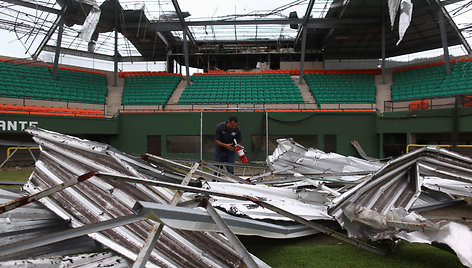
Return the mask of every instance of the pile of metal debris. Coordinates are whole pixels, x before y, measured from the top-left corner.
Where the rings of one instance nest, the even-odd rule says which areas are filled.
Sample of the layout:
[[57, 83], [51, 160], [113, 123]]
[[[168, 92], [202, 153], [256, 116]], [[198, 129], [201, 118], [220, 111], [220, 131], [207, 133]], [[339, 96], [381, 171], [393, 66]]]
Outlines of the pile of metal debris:
[[[247, 251], [235, 235], [257, 235], [272, 238], [291, 238], [322, 232], [352, 244], [380, 254], [387, 253], [373, 241], [402, 239], [412, 242], [427, 243], [438, 242], [446, 244], [453, 249], [463, 264], [472, 268], [472, 232], [465, 214], [445, 221], [437, 216], [423, 216], [418, 212], [431, 211], [437, 208], [465, 203], [455, 195], [471, 197], [472, 193], [472, 159], [439, 148], [425, 147], [383, 164], [302, 147], [290, 139], [279, 140], [279, 146], [266, 161], [271, 171], [250, 177], [241, 177], [229, 174], [210, 163], [197, 162], [190, 166], [148, 154], [137, 157], [119, 151], [107, 145], [31, 127], [28, 131], [40, 146], [41, 152], [34, 171], [24, 187], [29, 195], [8, 202], [0, 207], [0, 219], [10, 223], [9, 228], [26, 228], [13, 223], [12, 218], [37, 200], [55, 214], [47, 217], [61, 217], [71, 228], [63, 228], [58, 232], [25, 240], [15, 238], [3, 239], [0, 248], [1, 262], [21, 262], [25, 252], [36, 250], [35, 256], [46, 257], [47, 245], [86, 235], [115, 253], [104, 257], [104, 261], [116, 266], [155, 267], [268, 267], [265, 263]], [[221, 176], [213, 176], [213, 171], [219, 172]], [[347, 232], [337, 232], [340, 226]]]

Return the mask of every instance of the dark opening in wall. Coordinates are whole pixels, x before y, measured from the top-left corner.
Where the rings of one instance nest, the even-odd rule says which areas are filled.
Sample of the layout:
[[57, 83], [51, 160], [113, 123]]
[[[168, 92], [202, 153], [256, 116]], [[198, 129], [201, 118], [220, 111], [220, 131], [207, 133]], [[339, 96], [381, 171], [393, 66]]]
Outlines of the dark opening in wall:
[[[167, 149], [167, 153], [200, 153], [200, 135], [167, 135], [166, 138]], [[203, 135], [203, 152], [205, 153], [210, 152], [214, 152], [215, 148], [214, 135]]]
[[161, 136], [159, 135], [149, 135], [151, 136], [147, 136], [147, 152], [154, 155], [161, 156]]
[[337, 135], [324, 135], [324, 150], [326, 153], [333, 152], [337, 152]]
[[384, 157], [396, 157], [401, 155], [405, 153], [406, 151], [407, 141], [407, 137], [406, 133], [384, 133], [383, 136], [384, 142], [383, 146], [384, 152]]

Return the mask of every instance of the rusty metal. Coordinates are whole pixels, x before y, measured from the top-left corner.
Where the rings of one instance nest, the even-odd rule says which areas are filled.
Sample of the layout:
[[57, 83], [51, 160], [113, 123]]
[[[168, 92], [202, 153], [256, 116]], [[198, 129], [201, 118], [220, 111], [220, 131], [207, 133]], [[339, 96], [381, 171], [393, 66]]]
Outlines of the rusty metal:
[[326, 227], [307, 220], [294, 214], [263, 201], [249, 196], [243, 196], [218, 192], [199, 188], [174, 184], [143, 179], [126, 176], [122, 176], [111, 174], [100, 173], [95, 176], [103, 178], [117, 180], [122, 180], [132, 182], [137, 182], [150, 185], [154, 185], [167, 188], [206, 195], [210, 195], [218, 196], [240, 200], [249, 200], [262, 207], [266, 208], [307, 226], [321, 232], [351, 244], [362, 248], [378, 254], [385, 255], [384, 251], [364, 242], [354, 239]]
[[[149, 259], [151, 253], [165, 225], [158, 223], [153, 225], [152, 229], [150, 230], [146, 239], [132, 267], [137, 268], [145, 267], [145, 266]], [[196, 162], [188, 173], [184, 179], [181, 184], [184, 185], [188, 185], [192, 176], [195, 172], [199, 166], [199, 162]], [[178, 190], [170, 202], [170, 205], [173, 206], [177, 205], [181, 198], [184, 191]]]
[[121, 217], [98, 223], [84, 226], [50, 234], [22, 241], [19, 241], [9, 244], [0, 247], [0, 255], [4, 256], [10, 254], [21, 251], [30, 249], [73, 238], [79, 237], [87, 234], [105, 230], [112, 228], [121, 226], [136, 222], [145, 219], [136, 215], [129, 215], [127, 216]]
[[0, 214], [14, 209], [25, 205], [51, 195], [69, 187], [77, 184], [87, 180], [94, 176], [97, 172], [93, 171], [82, 175], [76, 178], [71, 179], [65, 182], [29, 196], [25, 196], [12, 201], [7, 203], [0, 206]]
[[[157, 181], [163, 180], [181, 183], [184, 176], [180, 173], [169, 172], [163, 165], [153, 165], [115, 149], [108, 145], [102, 143], [94, 142], [37, 128], [31, 128], [26, 131], [32, 135], [34, 141], [40, 145], [41, 151], [35, 169], [24, 187], [27, 192], [34, 194], [50, 187], [64, 182], [73, 177], [95, 170], [112, 174], [119, 174]], [[133, 214], [132, 208], [137, 200], [168, 204], [176, 192], [166, 188], [150, 186], [139, 183], [129, 183], [122, 181], [105, 180], [99, 177], [95, 176], [73, 187], [68, 188], [45, 198], [39, 199], [41, 203], [61, 218], [69, 221], [72, 228], [76, 228], [97, 222], [101, 222]], [[236, 267], [243, 261], [239, 255], [223, 236], [209, 232], [201, 233], [176, 230], [165, 226], [145, 266], [154, 267]], [[131, 261], [135, 260], [153, 224], [150, 220], [146, 219], [123, 226], [87, 234], [96, 241], [117, 252]], [[183, 196], [182, 202], [191, 200], [187, 197]], [[196, 180], [191, 179], [191, 184], [197, 184]]]
[[246, 265], [250, 268], [257, 268], [258, 266], [247, 250], [244, 246], [236, 236], [230, 229], [228, 226], [218, 213], [208, 201], [208, 199], [204, 199], [202, 202], [202, 206], [206, 208], [207, 212], [219, 227], [224, 234], [226, 238], [230, 241], [238, 252], [242, 257]]
[[[156, 163], [161, 163], [173, 166], [173, 167], [181, 169], [187, 171], [189, 171], [191, 168], [185, 165], [166, 159], [161, 157], [146, 153], [142, 155], [142, 158], [148, 161]], [[195, 170], [195, 174], [209, 180], [221, 181], [226, 182], [237, 182], [246, 184], [250, 184], [251, 183], [247, 181], [240, 178], [235, 178], [231, 177], [229, 178], [221, 177], [199, 170]]]

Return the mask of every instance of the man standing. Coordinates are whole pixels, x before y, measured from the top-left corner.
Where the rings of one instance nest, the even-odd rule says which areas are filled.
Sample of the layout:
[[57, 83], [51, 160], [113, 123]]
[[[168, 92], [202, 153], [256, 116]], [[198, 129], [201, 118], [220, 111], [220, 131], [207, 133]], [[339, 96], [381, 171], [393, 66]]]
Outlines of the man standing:
[[[215, 154], [215, 161], [220, 162], [225, 162], [234, 163], [235, 152], [234, 141], [235, 139], [240, 145], [242, 137], [241, 132], [238, 126], [238, 120], [236, 116], [232, 116], [225, 122], [219, 123], [216, 127], [215, 141], [216, 145]], [[234, 174], [234, 170], [232, 166], [227, 166], [226, 168], [230, 174]]]

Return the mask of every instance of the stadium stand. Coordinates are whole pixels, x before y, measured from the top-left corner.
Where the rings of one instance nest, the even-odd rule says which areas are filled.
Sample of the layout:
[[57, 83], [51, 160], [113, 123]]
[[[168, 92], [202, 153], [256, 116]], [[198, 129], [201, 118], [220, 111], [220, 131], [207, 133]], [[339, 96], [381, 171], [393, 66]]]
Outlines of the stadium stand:
[[303, 103], [304, 101], [298, 88], [294, 83], [289, 72], [279, 71], [270, 71], [253, 73], [241, 72], [228, 73], [221, 71], [215, 71], [202, 74], [194, 74], [192, 77], [193, 84], [186, 87], [179, 100], [178, 104], [248, 104], [291, 103]]
[[181, 74], [170, 74], [166, 72], [128, 72], [124, 73], [120, 73], [120, 76], [125, 78], [125, 87], [124, 87], [122, 103], [124, 105], [165, 105], [178, 84], [181, 80]]
[[392, 90], [391, 89], [392, 100], [419, 99], [455, 95], [472, 93], [472, 62], [470, 58], [451, 61], [451, 75], [447, 76], [443, 62], [429, 63], [429, 64], [400, 68], [394, 70]]
[[11, 62], [7, 60], [0, 59], [0, 97], [46, 100], [74, 102], [82, 103], [105, 104], [105, 98], [107, 93], [106, 76], [104, 73], [85, 71], [73, 68], [59, 67], [57, 75], [57, 79], [55, 82], [51, 77], [52, 64], [48, 66], [15, 61]]
[[374, 74], [378, 74], [380, 70], [306, 70], [304, 77], [305, 80], [309, 86], [310, 90], [318, 103], [375, 103], [376, 97], [376, 87], [374, 81]]

